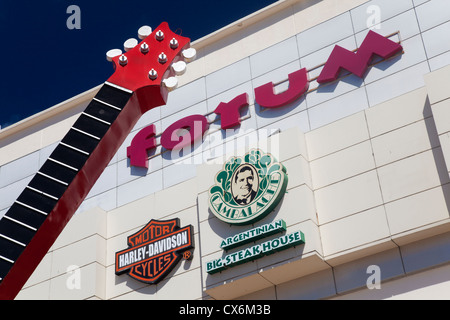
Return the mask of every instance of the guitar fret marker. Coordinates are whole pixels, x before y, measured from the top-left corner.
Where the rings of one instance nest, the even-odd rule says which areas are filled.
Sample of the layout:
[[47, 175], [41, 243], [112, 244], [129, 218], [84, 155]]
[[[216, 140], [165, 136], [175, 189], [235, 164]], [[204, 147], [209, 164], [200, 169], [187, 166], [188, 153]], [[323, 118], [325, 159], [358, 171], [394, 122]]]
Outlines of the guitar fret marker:
[[111, 108], [115, 109], [119, 111], [123, 110], [122, 109], [113, 105], [103, 101], [99, 99], [94, 97], [93, 100], [103, 104]]
[[35, 192], [43, 195], [54, 200], [58, 201], [60, 199], [56, 197], [44, 192], [32, 187], [28, 186], [26, 188], [31, 190]]
[[99, 141], [101, 140], [100, 138], [94, 135], [88, 133], [84, 131], [74, 127], [72, 127], [72, 129], [85, 135], [95, 139]]
[[37, 174], [39, 174], [48, 178], [57, 182], [66, 186], [68, 186], [68, 183], [65, 182], [55, 178], [51, 176], [38, 171]]
[[0, 259], [1, 259], [8, 262], [12, 264], [14, 264], [15, 261], [9, 259], [0, 255]]
[[2, 234], [0, 234], [0, 238], [1, 237], [9, 241], [17, 244], [23, 247], [26, 247], [26, 244], [23, 243], [11, 238], [6, 236]]
[[49, 160], [63, 166], [68, 168], [74, 171], [78, 172], [78, 169], [69, 165], [66, 164], [62, 162], [49, 157], [48, 160]]
[[28, 205], [16, 200], [15, 203], [16, 203], [22, 206], [27, 208], [44, 215], [47, 216], [48, 214], [43, 211], [40, 210]]
[[10, 217], [5, 215], [6, 216], [2, 217], [13, 222], [20, 225], [25, 227], [31, 230], [36, 232], [37, 230], [37, 229], [24, 223]]
[[108, 125], [110, 126], [112, 124], [104, 120], [98, 118], [94, 116], [84, 112], [82, 112], [82, 114], [87, 116], [93, 119]]
[[79, 149], [68, 144], [61, 142], [60, 143], [60, 144], [69, 148], [85, 155], [88, 155], [89, 157], [89, 153]]
[[104, 83], [107, 85], [123, 91], [128, 93], [131, 94], [134, 92], [130, 90], [115, 84], [111, 83], [107, 81]]

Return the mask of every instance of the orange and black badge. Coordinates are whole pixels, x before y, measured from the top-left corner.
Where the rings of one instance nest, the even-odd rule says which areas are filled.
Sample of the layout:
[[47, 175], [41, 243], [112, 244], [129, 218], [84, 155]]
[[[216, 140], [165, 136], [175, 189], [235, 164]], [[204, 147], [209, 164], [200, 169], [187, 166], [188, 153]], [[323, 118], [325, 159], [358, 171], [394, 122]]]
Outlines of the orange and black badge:
[[[179, 226], [179, 218], [165, 221], [151, 220], [146, 226], [136, 233], [128, 237], [128, 244], [129, 248], [116, 253], [115, 272], [118, 275], [126, 273], [133, 278], [144, 283], [155, 284], [162, 280], [177, 264], [183, 256], [192, 255], [190, 249], [194, 248], [193, 237], [193, 228], [191, 225], [181, 228]], [[185, 253], [189, 251], [189, 254]]]

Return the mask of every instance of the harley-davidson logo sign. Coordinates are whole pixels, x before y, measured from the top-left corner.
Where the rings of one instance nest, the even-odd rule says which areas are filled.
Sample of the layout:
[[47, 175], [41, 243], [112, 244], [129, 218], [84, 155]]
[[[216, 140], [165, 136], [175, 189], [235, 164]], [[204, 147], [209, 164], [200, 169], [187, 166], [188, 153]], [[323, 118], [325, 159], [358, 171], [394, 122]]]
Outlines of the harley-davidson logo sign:
[[119, 275], [126, 273], [133, 278], [142, 282], [153, 284], [157, 283], [167, 275], [179, 261], [183, 257], [191, 257], [191, 254], [186, 254], [186, 251], [193, 248], [193, 228], [191, 225], [181, 228], [179, 226], [179, 218], [165, 221], [151, 220], [146, 226], [136, 233], [128, 237], [128, 244], [129, 248], [116, 253], [115, 273]]

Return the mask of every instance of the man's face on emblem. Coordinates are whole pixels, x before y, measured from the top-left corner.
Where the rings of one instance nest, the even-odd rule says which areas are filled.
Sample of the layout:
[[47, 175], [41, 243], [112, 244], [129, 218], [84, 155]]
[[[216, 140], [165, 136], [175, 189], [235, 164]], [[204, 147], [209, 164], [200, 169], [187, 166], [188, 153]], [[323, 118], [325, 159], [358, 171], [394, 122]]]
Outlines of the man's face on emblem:
[[255, 197], [257, 192], [258, 186], [258, 178], [256, 174], [256, 170], [252, 166], [248, 165], [243, 165], [237, 169], [233, 177], [232, 186], [232, 192], [234, 200], [239, 204], [245, 205], [250, 203]]

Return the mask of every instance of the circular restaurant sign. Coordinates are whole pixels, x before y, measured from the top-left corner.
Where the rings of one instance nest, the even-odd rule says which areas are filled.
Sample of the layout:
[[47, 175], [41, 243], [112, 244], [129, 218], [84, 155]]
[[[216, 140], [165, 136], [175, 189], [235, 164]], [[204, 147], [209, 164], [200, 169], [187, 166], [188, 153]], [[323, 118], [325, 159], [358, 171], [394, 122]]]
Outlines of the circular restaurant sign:
[[243, 225], [250, 224], [263, 218], [275, 208], [284, 195], [287, 185], [288, 179], [285, 167], [280, 163], [270, 154], [266, 154], [260, 150], [252, 150], [243, 157], [233, 157], [225, 163], [222, 170], [218, 172], [215, 178], [215, 185], [210, 188], [209, 193], [209, 207], [213, 214], [221, 220], [231, 224]]

